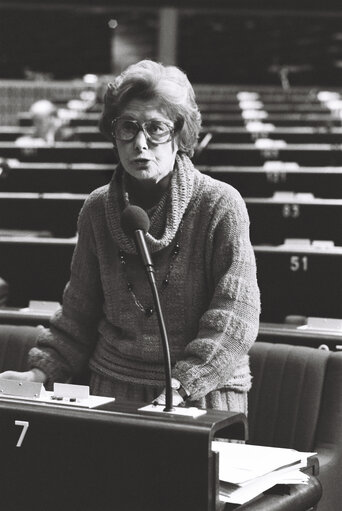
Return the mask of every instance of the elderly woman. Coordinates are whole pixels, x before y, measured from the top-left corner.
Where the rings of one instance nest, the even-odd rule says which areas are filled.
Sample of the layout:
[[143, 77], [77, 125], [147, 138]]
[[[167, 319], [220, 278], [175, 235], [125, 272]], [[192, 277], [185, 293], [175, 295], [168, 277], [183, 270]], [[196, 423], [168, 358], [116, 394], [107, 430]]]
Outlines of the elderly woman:
[[164, 380], [163, 357], [157, 318], [152, 306], [152, 296], [133, 241], [123, 231], [120, 221], [124, 208], [130, 204], [142, 207], [150, 218], [150, 227], [146, 240], [155, 266], [157, 284], [169, 335], [174, 393], [173, 400], [176, 405], [186, 400], [186, 405], [247, 412], [247, 393], [251, 385], [248, 352], [257, 335], [259, 314], [259, 295], [254, 254], [249, 239], [249, 222], [245, 205], [238, 192], [230, 186], [202, 174], [195, 169], [190, 159], [197, 141], [201, 121], [193, 90], [185, 74], [176, 67], [163, 65], [150, 61], [143, 61], [130, 67], [108, 86], [100, 125], [103, 132], [112, 140], [120, 161], [109, 184], [92, 192], [81, 210], [78, 223], [79, 237], [72, 261], [70, 281], [65, 288], [62, 309], [52, 318], [50, 330], [42, 329], [37, 346], [30, 353], [30, 370], [23, 375], [28, 379], [49, 383], [67, 381], [86, 367], [90, 368], [90, 386], [93, 394], [114, 396], [123, 400], [162, 401]]

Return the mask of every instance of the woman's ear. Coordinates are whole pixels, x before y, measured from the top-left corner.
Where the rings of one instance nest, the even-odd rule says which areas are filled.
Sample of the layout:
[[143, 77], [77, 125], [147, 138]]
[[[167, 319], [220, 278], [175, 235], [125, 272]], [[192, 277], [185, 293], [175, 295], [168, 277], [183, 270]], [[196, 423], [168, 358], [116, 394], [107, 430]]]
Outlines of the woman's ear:
[[176, 133], [175, 134], [172, 138], [172, 142], [171, 140], [172, 146], [172, 151], [174, 152], [178, 152], [179, 148], [179, 135], [180, 134]]

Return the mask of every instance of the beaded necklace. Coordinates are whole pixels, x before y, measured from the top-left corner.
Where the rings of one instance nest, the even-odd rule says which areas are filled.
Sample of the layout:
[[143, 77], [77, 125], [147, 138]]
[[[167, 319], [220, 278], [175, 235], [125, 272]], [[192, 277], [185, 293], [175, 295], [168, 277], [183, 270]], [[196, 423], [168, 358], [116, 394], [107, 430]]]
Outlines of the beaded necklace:
[[[127, 263], [126, 258], [124, 252], [120, 250], [119, 253], [119, 258], [123, 268], [127, 284], [127, 288], [132, 297], [137, 308], [142, 312], [148, 317], [152, 316], [154, 312], [154, 307], [150, 305], [145, 306], [140, 302], [135, 293], [133, 283], [129, 279], [127, 272]], [[178, 255], [180, 251], [180, 243], [176, 240], [175, 244], [171, 252], [169, 260], [169, 264], [168, 269], [161, 283], [160, 288], [160, 293], [163, 293], [168, 286], [171, 273], [174, 266], [174, 262]]]
[[[124, 251], [119, 250], [118, 254], [121, 265], [122, 263], [123, 270], [127, 284], [127, 289], [131, 295], [136, 306], [140, 311], [144, 313], [146, 317], [151, 317], [155, 311], [153, 306], [150, 305], [146, 306], [142, 304], [136, 295], [134, 289], [133, 283], [130, 281], [127, 270], [127, 262], [126, 257]], [[178, 232], [175, 239], [175, 243], [169, 257], [169, 263], [167, 271], [161, 283], [160, 288], [160, 293], [163, 293], [168, 286], [171, 274], [174, 267], [174, 263], [180, 251], [180, 247], [179, 238], [182, 228], [183, 222], [182, 218], [179, 228]], [[128, 193], [125, 187], [124, 179], [122, 179], [123, 194], [125, 206], [129, 206], [130, 202]], [[165, 192], [161, 200], [162, 201], [166, 201], [168, 194]]]

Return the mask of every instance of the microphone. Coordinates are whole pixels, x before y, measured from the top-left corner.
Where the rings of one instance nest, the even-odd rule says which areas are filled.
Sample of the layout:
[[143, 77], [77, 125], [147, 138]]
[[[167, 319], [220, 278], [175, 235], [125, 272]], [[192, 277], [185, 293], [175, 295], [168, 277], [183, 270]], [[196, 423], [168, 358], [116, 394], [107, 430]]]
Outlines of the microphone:
[[126, 207], [121, 216], [121, 225], [123, 230], [128, 237], [133, 238], [139, 255], [144, 265], [148, 281], [150, 285], [152, 293], [160, 331], [163, 350], [165, 379], [165, 398], [166, 404], [164, 411], [168, 412], [173, 411], [171, 375], [171, 362], [169, 345], [167, 332], [162, 311], [154, 273], [154, 267], [152, 261], [146, 242], [145, 235], [148, 231], [150, 226], [150, 222], [147, 214], [141, 207], [130, 205]]
[[140, 255], [148, 277], [150, 279], [154, 273], [154, 268], [148, 248], [146, 244], [145, 235], [148, 231], [150, 226], [150, 221], [148, 215], [142, 208], [132, 205], [128, 205], [124, 210], [121, 217], [121, 225], [123, 230], [128, 237], [133, 238], [139, 255]]

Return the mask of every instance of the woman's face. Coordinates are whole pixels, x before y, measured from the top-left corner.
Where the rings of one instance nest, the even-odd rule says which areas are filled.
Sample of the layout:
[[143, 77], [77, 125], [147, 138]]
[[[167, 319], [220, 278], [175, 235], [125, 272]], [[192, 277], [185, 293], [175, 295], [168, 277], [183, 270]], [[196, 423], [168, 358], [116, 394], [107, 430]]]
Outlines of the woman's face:
[[[177, 139], [174, 135], [167, 137], [168, 141], [160, 144], [156, 144], [149, 140], [142, 129], [141, 129], [131, 141], [124, 141], [116, 139], [116, 145], [121, 163], [127, 173], [138, 180], [149, 182], [154, 185], [171, 173], [173, 169], [178, 148]], [[172, 127], [174, 125], [162, 110], [157, 100], [146, 101], [138, 99], [135, 99], [130, 101], [120, 115], [120, 119], [127, 119], [136, 121], [141, 125], [147, 121], [156, 120], [165, 122]]]

